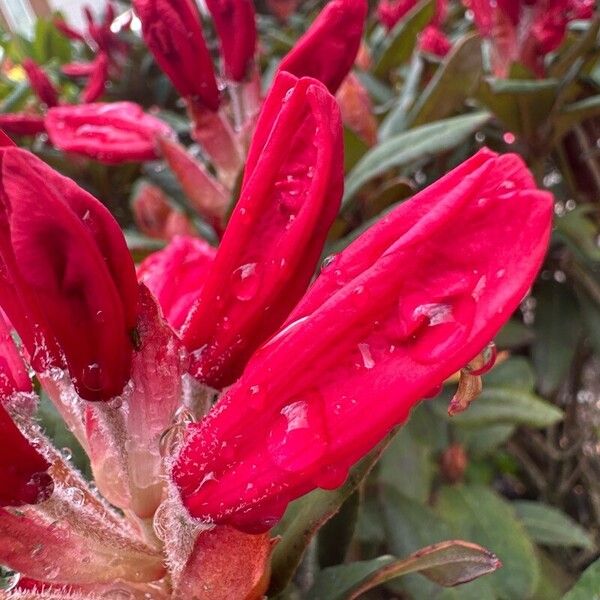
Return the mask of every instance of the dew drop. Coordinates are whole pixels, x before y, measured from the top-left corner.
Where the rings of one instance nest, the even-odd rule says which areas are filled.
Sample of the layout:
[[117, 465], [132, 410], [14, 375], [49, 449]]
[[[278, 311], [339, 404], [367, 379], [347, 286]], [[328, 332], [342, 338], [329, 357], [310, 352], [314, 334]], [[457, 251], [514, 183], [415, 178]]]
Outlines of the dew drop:
[[83, 386], [92, 391], [100, 391], [102, 388], [102, 369], [98, 363], [91, 363], [84, 368], [82, 375], [82, 382]]
[[83, 491], [78, 488], [72, 487], [65, 490], [65, 494], [67, 498], [74, 506], [78, 507], [82, 507], [85, 503], [85, 495]]
[[321, 271], [325, 270], [336, 261], [337, 257], [337, 255], [333, 254], [328, 256], [322, 261], [321, 267]]
[[413, 318], [416, 319], [423, 316], [427, 318], [430, 326], [434, 326], [451, 322], [454, 320], [452, 312], [452, 305], [441, 303], [428, 303], [416, 307], [413, 312]]
[[363, 366], [367, 369], [371, 369], [375, 366], [375, 362], [372, 356], [370, 346], [366, 343], [359, 343], [358, 348], [362, 358]]
[[268, 444], [268, 450], [275, 464], [282, 469], [289, 471], [302, 471], [309, 468], [322, 459], [327, 449], [327, 440], [326, 427], [322, 413], [322, 398], [319, 392], [315, 391], [310, 394], [309, 400], [300, 400], [287, 405], [282, 409], [279, 417], [269, 435]]
[[70, 461], [72, 458], [72, 451], [69, 447], [65, 447], [61, 449], [61, 454], [66, 461]]
[[235, 270], [232, 275], [234, 292], [237, 299], [243, 301], [248, 301], [255, 297], [258, 290], [260, 281], [256, 269], [256, 263], [248, 263]]

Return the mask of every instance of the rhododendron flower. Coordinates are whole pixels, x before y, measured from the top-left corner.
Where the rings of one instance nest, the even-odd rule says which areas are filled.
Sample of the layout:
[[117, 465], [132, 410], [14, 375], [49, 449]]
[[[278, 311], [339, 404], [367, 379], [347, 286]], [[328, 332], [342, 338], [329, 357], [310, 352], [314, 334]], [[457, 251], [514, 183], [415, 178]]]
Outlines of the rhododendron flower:
[[218, 109], [220, 100], [211, 57], [203, 37], [200, 19], [193, 0], [134, 0], [133, 5], [141, 21], [144, 40], [162, 70], [166, 73], [181, 96], [199, 104], [204, 108], [213, 111]]
[[29, 58], [23, 60], [22, 65], [26, 73], [31, 86], [41, 102], [48, 107], [55, 107], [58, 103], [58, 93], [54, 85], [42, 68]]
[[517, 155], [500, 156], [484, 150], [387, 215], [331, 260], [281, 328], [248, 362], [239, 380], [229, 388], [204, 421], [189, 426], [188, 438], [174, 468], [174, 478], [188, 511], [202, 520], [258, 531], [268, 529], [281, 516], [288, 502], [318, 487], [328, 489], [341, 485], [350, 467], [396, 426], [405, 421], [411, 408], [434, 387], [466, 364], [486, 346], [522, 300], [542, 263], [551, 231], [552, 201], [550, 194], [536, 190], [534, 180]]
[[353, 65], [359, 49], [368, 9], [367, 0], [331, 0], [319, 14], [307, 31], [282, 60], [279, 67], [280, 72], [286, 71], [298, 77], [313, 77], [324, 83], [331, 93], [335, 93]]
[[120, 393], [129, 377], [132, 349], [131, 334], [137, 320], [137, 287], [133, 265], [118, 226], [104, 207], [70, 180], [58, 174], [28, 152], [11, 146], [0, 148], [2, 194], [0, 198], [0, 260], [2, 283], [0, 303], [18, 332], [36, 370], [42, 372], [51, 367], [67, 366], [79, 394], [89, 400], [107, 400]]
[[544, 58], [550, 52], [558, 48], [565, 36], [568, 23], [574, 19], [590, 19], [593, 14], [594, 2], [589, 0], [537, 0], [533, 3], [522, 0], [465, 0], [465, 5], [473, 11], [476, 25], [482, 35], [490, 40], [492, 45], [492, 67], [495, 74], [500, 77], [507, 77], [512, 62], [520, 62], [529, 68], [536, 75], [542, 77], [544, 73]]
[[0, 128], [11, 134], [20, 135], [35, 135], [46, 131], [44, 116], [30, 113], [5, 113], [0, 115]]
[[163, 314], [174, 329], [180, 330], [186, 320], [198, 298], [203, 284], [213, 263], [216, 252], [214, 248], [201, 239], [187, 236], [176, 236], [166, 248], [151, 255], [142, 262], [138, 269], [138, 277], [156, 297], [161, 307]]
[[[389, 31], [394, 28], [397, 23], [411, 10], [418, 4], [418, 0], [380, 0], [377, 7], [377, 16], [382, 25]], [[431, 23], [435, 25], [439, 25], [445, 20], [448, 8], [448, 0], [436, 0], [436, 9]]]
[[225, 76], [234, 81], [242, 81], [246, 78], [249, 68], [253, 61], [256, 48], [256, 36], [255, 13], [252, 0], [206, 0], [206, 4], [211, 14], [219, 37]]
[[419, 47], [421, 51], [437, 56], [442, 58], [448, 54], [452, 46], [451, 42], [443, 32], [435, 26], [430, 25], [423, 30], [419, 36]]
[[201, 381], [217, 387], [229, 384], [237, 377], [251, 353], [280, 326], [309, 283], [329, 228], [338, 210], [343, 184], [343, 156], [340, 113], [335, 100], [321, 83], [311, 78], [298, 79], [283, 72], [277, 79], [264, 104], [248, 156], [240, 196], [195, 306], [183, 331], [183, 340], [189, 350], [196, 351], [194, 372]]
[[45, 122], [51, 143], [58, 149], [86, 156], [108, 164], [114, 164], [126, 161], [143, 161], [158, 158], [156, 137], [174, 135], [170, 127], [160, 120], [143, 112], [140, 106], [131, 102], [112, 102], [57, 107], [48, 111]]

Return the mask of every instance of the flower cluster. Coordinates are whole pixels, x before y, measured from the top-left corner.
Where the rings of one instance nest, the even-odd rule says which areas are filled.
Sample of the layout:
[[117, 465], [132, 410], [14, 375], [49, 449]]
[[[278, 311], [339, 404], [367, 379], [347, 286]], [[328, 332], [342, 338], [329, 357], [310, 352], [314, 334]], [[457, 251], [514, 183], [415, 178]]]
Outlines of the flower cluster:
[[[367, 0], [332, 0], [282, 62], [258, 115], [243, 108], [252, 94], [246, 87], [256, 81], [254, 13], [251, 2], [207, 1], [220, 41], [223, 77], [230, 97], [223, 99], [193, 1], [134, 0], [146, 43], [187, 104], [195, 135], [220, 173], [216, 178], [178, 145], [173, 130], [131, 102], [50, 106], [43, 122], [54, 147], [109, 163], [164, 157], [220, 238], [217, 249], [187, 234], [161, 196], [148, 189], [135, 206], [149, 230], [173, 240], [136, 268], [117, 222], [98, 200], [32, 154], [4, 139], [0, 152], [0, 304], [6, 318], [0, 321], [0, 562], [24, 574], [21, 589], [32, 590], [30, 598], [80, 597], [178, 599], [261, 598], [269, 582], [270, 531], [291, 502], [314, 490], [340, 487], [352, 466], [406, 420], [416, 404], [481, 353], [522, 300], [539, 270], [550, 238], [552, 197], [538, 188], [520, 156], [482, 150], [376, 222], [339, 253], [326, 259], [315, 277], [327, 236], [339, 210], [344, 185], [343, 116], [335, 96], [356, 60], [367, 11]], [[95, 482], [91, 487], [41, 433], [35, 419], [36, 402], [27, 367], [89, 456]], [[227, 216], [228, 192], [244, 158], [243, 135], [249, 138], [237, 204]], [[242, 106], [238, 130], [223, 119]], [[98, 47], [107, 47], [108, 26], [94, 34]]]

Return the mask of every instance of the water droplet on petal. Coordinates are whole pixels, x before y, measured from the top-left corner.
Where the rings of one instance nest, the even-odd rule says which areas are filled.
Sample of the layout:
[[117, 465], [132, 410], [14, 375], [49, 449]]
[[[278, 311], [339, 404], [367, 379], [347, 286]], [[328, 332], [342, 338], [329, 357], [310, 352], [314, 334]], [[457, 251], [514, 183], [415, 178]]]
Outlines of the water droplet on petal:
[[289, 471], [302, 471], [309, 468], [322, 459], [327, 449], [327, 441], [326, 426], [322, 412], [322, 397], [319, 392], [315, 391], [309, 395], [308, 400], [300, 400], [287, 405], [282, 409], [279, 417], [269, 435], [268, 444], [268, 450], [275, 464], [282, 469]]
[[423, 316], [427, 318], [430, 326], [434, 326], [451, 322], [454, 320], [452, 312], [452, 305], [441, 303], [429, 303], [427, 304], [423, 304], [416, 307], [413, 312], [413, 318], [416, 319]]
[[82, 375], [82, 382], [83, 386], [92, 391], [100, 391], [102, 388], [102, 370], [101, 366], [97, 363], [91, 363], [84, 368]]
[[249, 263], [240, 267], [233, 272], [232, 277], [233, 281], [234, 293], [237, 299], [243, 301], [248, 301], [255, 297], [258, 290], [260, 282], [256, 268], [256, 263]]
[[371, 351], [369, 344], [365, 343], [359, 343], [358, 348], [361, 355], [363, 366], [367, 369], [371, 369], [375, 366], [375, 362], [372, 356]]

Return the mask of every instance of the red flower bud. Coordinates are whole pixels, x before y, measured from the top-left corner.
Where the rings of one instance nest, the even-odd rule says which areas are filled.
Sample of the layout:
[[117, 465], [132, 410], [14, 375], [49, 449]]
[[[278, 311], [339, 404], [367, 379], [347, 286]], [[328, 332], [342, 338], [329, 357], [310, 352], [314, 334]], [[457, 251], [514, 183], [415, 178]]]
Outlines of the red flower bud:
[[452, 46], [451, 42], [443, 32], [435, 26], [428, 26], [423, 30], [419, 36], [419, 47], [421, 51], [443, 58], [448, 54]]
[[243, 81], [253, 60], [256, 49], [256, 35], [255, 12], [252, 0], [206, 0], [206, 4], [211, 14], [219, 37], [225, 76], [234, 81]]
[[40, 115], [25, 113], [6, 113], [0, 115], [0, 128], [11, 134], [20, 135], [35, 135], [46, 132], [44, 117]]
[[101, 97], [104, 92], [108, 79], [108, 72], [109, 62], [107, 54], [101, 52], [93, 62], [93, 70], [90, 75], [90, 77], [82, 93], [81, 98], [84, 103], [90, 103], [94, 102]]
[[26, 73], [31, 86], [33, 90], [43, 104], [49, 107], [55, 107], [58, 103], [58, 93], [54, 85], [42, 68], [29, 58], [25, 58], [22, 65]]
[[513, 62], [521, 62], [539, 77], [544, 76], [544, 56], [559, 46], [565, 37], [568, 23], [572, 20], [591, 18], [593, 11], [593, 3], [588, 0], [544, 0], [533, 2], [524, 2], [512, 0], [499, 0], [493, 3], [488, 0], [463, 0], [464, 5], [473, 11], [475, 23], [481, 35], [490, 39], [492, 43], [491, 61], [494, 74], [500, 77], [506, 77]]
[[117, 164], [122, 162], [152, 160], [158, 158], [156, 140], [157, 136], [170, 136], [174, 133], [163, 121], [144, 113], [140, 106], [131, 102], [115, 102], [56, 107], [48, 111], [46, 118], [46, 127], [52, 144], [62, 151], [80, 154], [108, 164]]
[[30, 153], [15, 147], [2, 147], [0, 151], [1, 172], [0, 193], [0, 303], [22, 340], [36, 370], [43, 371], [50, 367], [62, 367], [66, 363], [79, 395], [88, 400], [107, 400], [120, 393], [129, 377], [132, 350], [131, 335], [137, 321], [137, 285], [133, 263], [118, 225], [103, 205], [69, 179], [60, 175]]
[[329, 228], [338, 211], [343, 182], [343, 155], [340, 112], [335, 100], [321, 83], [311, 78], [297, 79], [286, 73], [279, 76], [264, 104], [249, 152], [240, 196], [196, 305], [183, 331], [183, 340], [189, 350], [198, 350], [195, 360], [195, 374], [200, 380], [216, 387], [226, 385], [235, 380], [252, 352], [279, 327], [305, 290], [312, 276]]
[[552, 219], [552, 195], [538, 190], [531, 175], [518, 155], [499, 156], [485, 149], [381, 219], [328, 264], [291, 315], [285, 326], [254, 355], [237, 381], [202, 422], [190, 426], [187, 440], [172, 473], [188, 511], [201, 519], [257, 531], [269, 528], [292, 500], [318, 487], [328, 489], [341, 485], [350, 467], [396, 426], [405, 421], [411, 408], [433, 388], [470, 361], [493, 337], [518, 306], [541, 265], [549, 241]]
[[335, 93], [352, 67], [358, 52], [368, 9], [367, 0], [332, 0], [321, 12], [307, 31], [298, 41], [288, 54], [281, 61], [279, 71], [286, 71], [298, 77], [308, 76], [316, 78], [325, 84], [331, 93]]
[[85, 77], [87, 78], [93, 74], [96, 68], [95, 62], [74, 62], [72, 63], [66, 64], [61, 67], [62, 72], [65, 76], [74, 78]]
[[201, 289], [211, 265], [214, 261], [215, 249], [199, 238], [180, 236], [174, 238], [166, 248], [151, 255], [142, 262], [138, 269], [138, 279], [147, 286], [157, 299], [164, 316], [175, 330], [179, 330], [183, 325], [199, 295]]
[[53, 482], [47, 471], [50, 465], [42, 455], [34, 448], [26, 437], [22, 434], [0, 402], [0, 507], [9, 506], [19, 506], [25, 504], [35, 504], [47, 499], [51, 495], [53, 488]]
[[66, 23], [64, 19], [60, 18], [56, 18], [52, 21], [57, 30], [65, 36], [73, 41], [85, 42], [84, 36], [79, 32]]
[[143, 38], [161, 68], [170, 79], [181, 96], [192, 99], [212, 111], [216, 111], [219, 105], [219, 93], [215, 77], [213, 63], [205, 42], [198, 13], [192, 0], [134, 0], [133, 4], [142, 24]]

